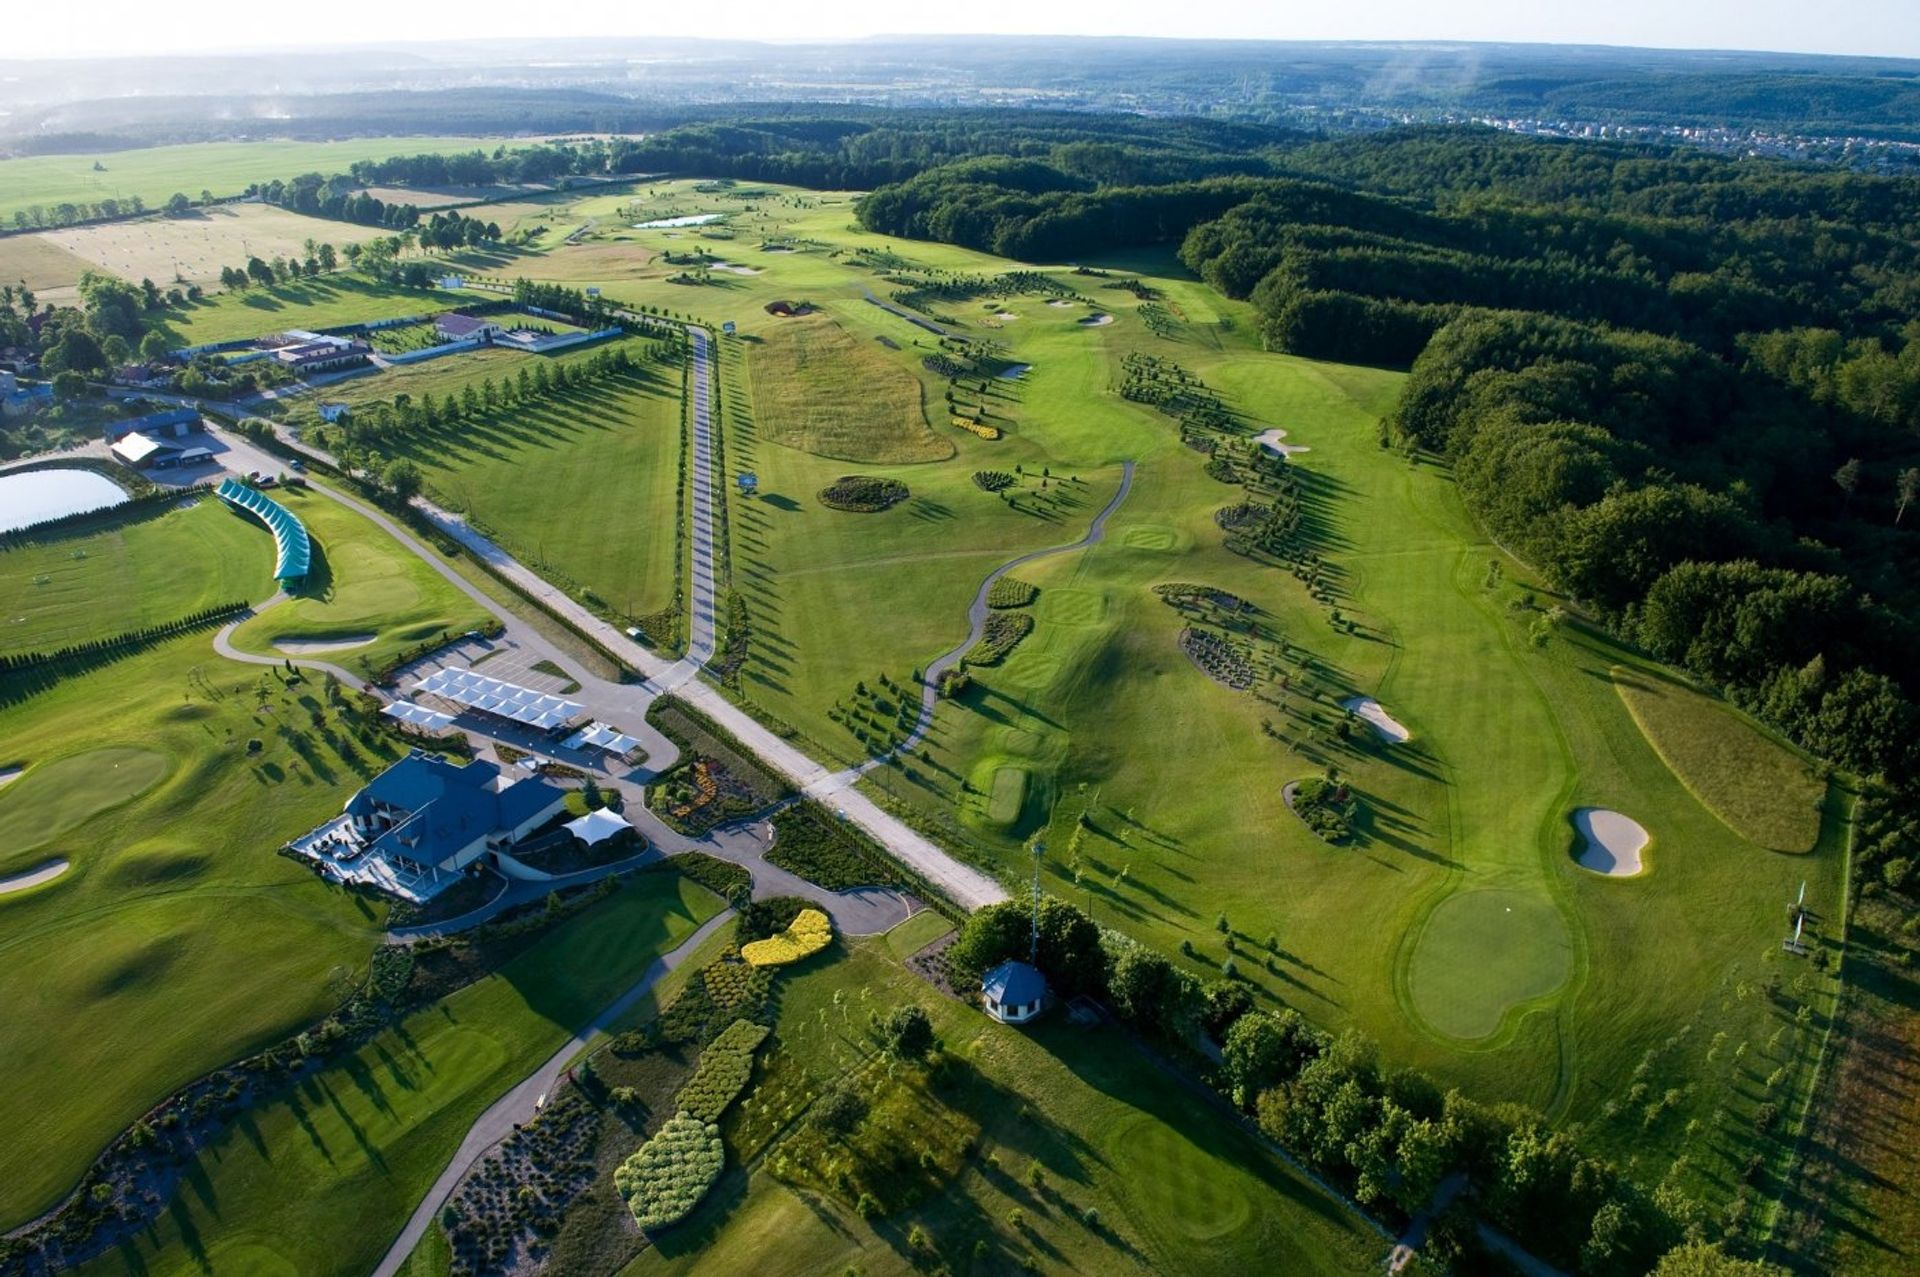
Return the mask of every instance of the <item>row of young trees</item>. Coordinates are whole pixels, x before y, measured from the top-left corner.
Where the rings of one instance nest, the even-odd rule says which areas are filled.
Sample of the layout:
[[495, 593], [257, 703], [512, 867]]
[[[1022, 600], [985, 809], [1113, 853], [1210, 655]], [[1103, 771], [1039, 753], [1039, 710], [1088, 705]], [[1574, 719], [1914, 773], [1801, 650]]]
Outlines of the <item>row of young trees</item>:
[[[1205, 1035], [1218, 1045], [1221, 1062], [1214, 1081], [1224, 1097], [1268, 1135], [1370, 1209], [1398, 1223], [1428, 1206], [1444, 1179], [1464, 1174], [1468, 1185], [1422, 1252], [1443, 1265], [1479, 1248], [1474, 1218], [1492, 1221], [1536, 1255], [1565, 1270], [1600, 1277], [1640, 1277], [1674, 1248], [1710, 1243], [1707, 1221], [1697, 1204], [1671, 1189], [1647, 1194], [1607, 1162], [1584, 1151], [1576, 1133], [1554, 1129], [1541, 1114], [1517, 1105], [1482, 1105], [1455, 1091], [1443, 1091], [1421, 1072], [1384, 1065], [1374, 1044], [1354, 1032], [1329, 1037], [1292, 1011], [1258, 1011], [1246, 986], [1228, 978], [1204, 985], [1185, 968], [1117, 933], [1103, 931], [1074, 905], [1048, 897], [1039, 910], [1038, 963], [1059, 997], [1097, 997], [1142, 1035], [1185, 1049]], [[956, 980], [972, 982], [1005, 958], [1028, 956], [1032, 915], [1029, 904], [1011, 900], [971, 915], [946, 956]]]

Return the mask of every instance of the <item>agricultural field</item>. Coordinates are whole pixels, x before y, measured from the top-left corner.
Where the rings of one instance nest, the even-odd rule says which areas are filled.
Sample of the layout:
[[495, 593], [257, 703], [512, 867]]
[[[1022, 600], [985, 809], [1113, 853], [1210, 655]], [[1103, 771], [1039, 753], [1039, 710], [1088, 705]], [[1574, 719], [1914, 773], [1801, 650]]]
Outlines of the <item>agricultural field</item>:
[[57, 302], [77, 297], [77, 282], [90, 269], [97, 269], [95, 264], [63, 247], [43, 233], [0, 237], [0, 285], [24, 285], [40, 299]]
[[[381, 670], [402, 652], [438, 638], [456, 636], [483, 625], [490, 619], [476, 604], [375, 525], [323, 496], [295, 487], [276, 490], [272, 495], [305, 522], [315, 545], [314, 566], [302, 591], [287, 601], [264, 610], [235, 630], [232, 639], [237, 649], [271, 657], [287, 654], [280, 644], [327, 644], [332, 649], [325, 659], [365, 672]], [[271, 594], [272, 545], [263, 543], [254, 562], [261, 582], [255, 595]]]
[[61, 203], [87, 203], [138, 196], [150, 208], [157, 208], [177, 191], [198, 199], [201, 189], [210, 189], [217, 198], [239, 195], [251, 184], [289, 178], [308, 171], [343, 172], [355, 161], [436, 150], [458, 150], [497, 144], [478, 138], [417, 136], [369, 138], [332, 142], [263, 141], [179, 145], [104, 153], [24, 156], [0, 160], [0, 219], [12, 224], [15, 213], [40, 206], [49, 210]]
[[186, 1175], [206, 1192], [183, 1194], [176, 1208], [136, 1242], [77, 1270], [89, 1274], [247, 1274], [282, 1271], [355, 1277], [371, 1269], [481, 1112], [639, 978], [658, 955], [673, 948], [722, 906], [718, 897], [676, 873], [640, 874], [613, 896], [568, 919], [494, 972], [393, 1025], [350, 1057], [300, 1083], [290, 1095], [262, 1106], [202, 1153]]
[[188, 500], [148, 517], [129, 518], [111, 513], [95, 521], [92, 530], [82, 529], [0, 552], [0, 654], [52, 650], [178, 619], [224, 603], [256, 602], [272, 592], [261, 571], [274, 554], [271, 537], [264, 527], [211, 498]]
[[[181, 217], [154, 216], [136, 220], [54, 230], [17, 237], [21, 241], [44, 240], [78, 260], [83, 270], [92, 270], [136, 282], [149, 278], [164, 288], [179, 284], [217, 285], [222, 268], [243, 267], [252, 255], [268, 262], [280, 257], [303, 259], [309, 243], [332, 243], [337, 249], [382, 235], [382, 229], [304, 216], [271, 205], [246, 203], [197, 209]], [[45, 293], [49, 301], [70, 295], [80, 276], [77, 272], [61, 282], [69, 289]], [[5, 266], [14, 240], [0, 241], [0, 269]]]
[[[334, 813], [357, 786], [396, 755], [391, 746], [341, 730], [338, 713], [324, 708], [317, 684], [217, 658], [204, 631], [189, 633], [43, 689], [25, 690], [15, 675], [0, 710], [0, 753], [23, 772], [0, 792], [0, 877], [63, 859], [69, 868], [47, 884], [0, 898], [0, 997], [33, 1032], [0, 1034], [0, 1066], [13, 1083], [0, 1098], [0, 1116], [16, 1134], [0, 1152], [0, 1223], [21, 1223], [63, 1195], [106, 1141], [176, 1086], [285, 1035], [338, 1004], [379, 938], [381, 909], [321, 885], [309, 871], [275, 854], [277, 845]], [[265, 535], [245, 547], [252, 562], [271, 553]], [[323, 727], [312, 725], [309, 706], [321, 708]]]

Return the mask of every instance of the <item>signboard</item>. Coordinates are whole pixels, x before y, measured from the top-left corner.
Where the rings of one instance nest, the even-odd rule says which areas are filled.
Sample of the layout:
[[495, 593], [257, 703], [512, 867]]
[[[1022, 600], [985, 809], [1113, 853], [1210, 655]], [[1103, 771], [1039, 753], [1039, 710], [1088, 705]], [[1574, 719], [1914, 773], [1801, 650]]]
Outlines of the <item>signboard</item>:
[[599, 287], [588, 287], [585, 291], [587, 296], [592, 297], [598, 297], [602, 294]]
[[722, 327], [723, 333], [727, 335], [733, 335], [737, 329], [734, 321], [724, 321]]
[[743, 472], [738, 477], [738, 485], [743, 494], [752, 495], [757, 491], [757, 474], [750, 472]]

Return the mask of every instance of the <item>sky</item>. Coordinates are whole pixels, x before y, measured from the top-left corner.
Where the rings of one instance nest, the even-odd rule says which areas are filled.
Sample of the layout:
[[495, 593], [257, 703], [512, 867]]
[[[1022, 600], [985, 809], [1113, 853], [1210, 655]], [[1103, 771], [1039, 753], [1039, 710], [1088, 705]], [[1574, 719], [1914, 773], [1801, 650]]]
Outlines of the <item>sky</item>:
[[1210, 0], [1202, 5], [1153, 0], [969, 0], [964, 5], [889, 4], [866, 0], [722, 0], [719, 4], [663, 5], [642, 0], [568, 0], [545, 6], [521, 0], [459, 0], [452, 4], [349, 0], [304, 6], [264, 0], [67, 0], [63, 3], [7, 4], [0, 58], [172, 53], [327, 44], [531, 36], [696, 36], [771, 39], [842, 39], [878, 34], [1079, 34], [1329, 40], [1460, 40], [1603, 44], [1920, 57], [1920, 4], [1913, 0], [1366, 0], [1338, 5], [1316, 0]]

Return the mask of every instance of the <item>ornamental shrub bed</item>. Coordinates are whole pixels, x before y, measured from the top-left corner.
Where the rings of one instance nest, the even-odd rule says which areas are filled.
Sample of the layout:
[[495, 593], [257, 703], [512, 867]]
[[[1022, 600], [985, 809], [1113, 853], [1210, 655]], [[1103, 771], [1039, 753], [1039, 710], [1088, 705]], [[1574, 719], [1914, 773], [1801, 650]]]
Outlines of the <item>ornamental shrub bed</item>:
[[972, 480], [978, 487], [987, 492], [999, 492], [1014, 486], [1017, 477], [1008, 472], [993, 470], [982, 470], [973, 473]]
[[668, 1120], [652, 1138], [614, 1172], [614, 1183], [642, 1230], [654, 1230], [676, 1223], [692, 1211], [724, 1169], [724, 1147], [718, 1127], [683, 1112]]
[[832, 940], [832, 924], [824, 913], [816, 909], [802, 909], [786, 930], [767, 939], [754, 941], [742, 947], [741, 956], [750, 965], [761, 967], [793, 964], [824, 950]]
[[1288, 805], [1321, 839], [1332, 844], [1344, 843], [1352, 836], [1353, 826], [1359, 814], [1359, 800], [1348, 784], [1321, 775], [1296, 781], [1287, 797]]
[[989, 589], [987, 597], [988, 606], [997, 609], [1008, 609], [1025, 607], [1032, 603], [1039, 593], [1039, 588], [1031, 583], [1008, 576], [997, 579]]
[[682, 1111], [701, 1121], [716, 1122], [745, 1088], [752, 1074], [755, 1052], [771, 1031], [764, 1026], [738, 1018], [728, 1025], [702, 1052], [694, 1074], [679, 1094], [678, 1102]]
[[839, 478], [818, 493], [818, 499], [830, 508], [851, 512], [878, 512], [886, 510], [906, 499], [910, 494], [908, 486], [900, 480], [878, 476], [846, 475]]
[[841, 891], [856, 887], [880, 885], [905, 885], [884, 852], [863, 846], [864, 836], [839, 824], [810, 802], [786, 808], [772, 819], [776, 841], [766, 857], [771, 864], [790, 871], [828, 890]]
[[1002, 431], [998, 426], [972, 418], [960, 416], [955, 416], [950, 420], [953, 425], [969, 432], [984, 440], [995, 441], [1002, 437]]
[[981, 639], [968, 649], [962, 664], [983, 666], [1000, 664], [1034, 627], [1033, 617], [1025, 612], [1015, 611], [998, 611], [990, 614], [986, 619]]

